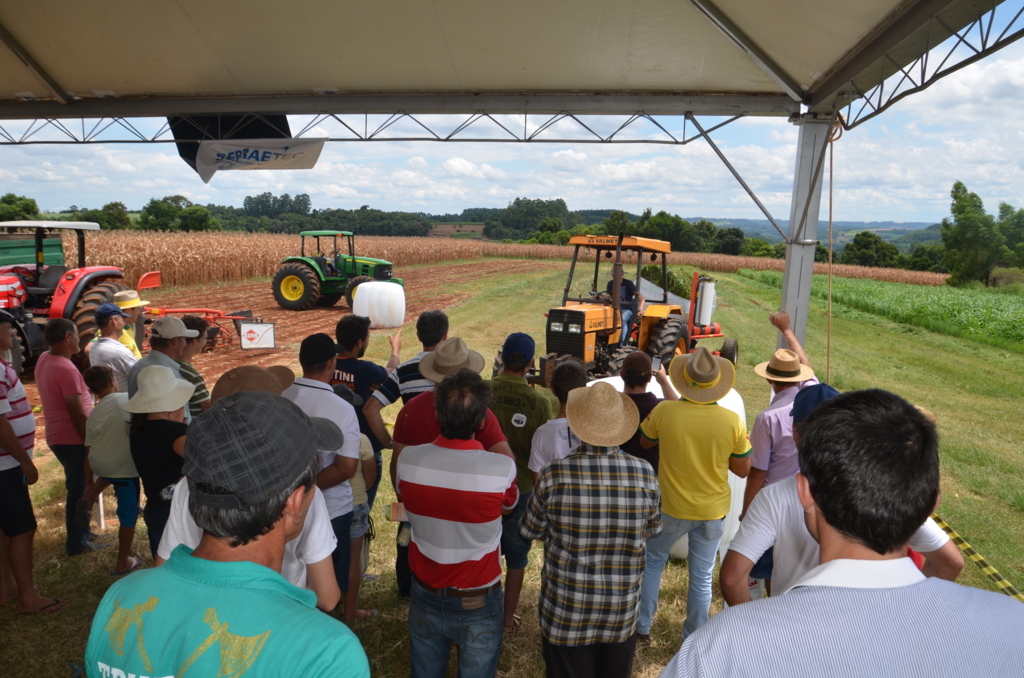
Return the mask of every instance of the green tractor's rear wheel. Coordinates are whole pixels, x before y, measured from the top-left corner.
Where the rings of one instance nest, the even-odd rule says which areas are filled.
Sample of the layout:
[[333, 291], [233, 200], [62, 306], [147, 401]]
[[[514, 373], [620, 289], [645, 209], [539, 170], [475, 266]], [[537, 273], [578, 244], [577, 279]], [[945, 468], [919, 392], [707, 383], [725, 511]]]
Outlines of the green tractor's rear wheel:
[[317, 300], [315, 305], [319, 307], [330, 307], [335, 305], [342, 297], [344, 293], [332, 293], [330, 294], [322, 294]]
[[369, 276], [355, 276], [348, 281], [345, 293], [346, 301], [350, 310], [354, 310], [353, 303], [356, 288], [361, 284], [365, 282], [369, 282], [375, 280]]
[[320, 281], [316, 273], [310, 267], [300, 264], [285, 264], [278, 270], [273, 279], [272, 288], [275, 299], [281, 307], [290, 310], [302, 311], [311, 309], [317, 302], [320, 297]]

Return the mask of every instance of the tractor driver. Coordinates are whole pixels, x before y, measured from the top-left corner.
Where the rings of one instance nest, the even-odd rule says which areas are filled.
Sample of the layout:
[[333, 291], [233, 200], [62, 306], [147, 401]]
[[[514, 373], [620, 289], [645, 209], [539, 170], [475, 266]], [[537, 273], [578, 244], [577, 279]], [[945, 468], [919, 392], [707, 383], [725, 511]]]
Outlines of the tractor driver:
[[[630, 322], [634, 315], [634, 299], [637, 299], [636, 312], [638, 313], [642, 312], [645, 305], [646, 301], [634, 282], [624, 277], [622, 280], [620, 288], [620, 301], [622, 332], [620, 342], [625, 343], [629, 334]], [[614, 279], [610, 279], [607, 284], [606, 291], [610, 298], [613, 289]]]

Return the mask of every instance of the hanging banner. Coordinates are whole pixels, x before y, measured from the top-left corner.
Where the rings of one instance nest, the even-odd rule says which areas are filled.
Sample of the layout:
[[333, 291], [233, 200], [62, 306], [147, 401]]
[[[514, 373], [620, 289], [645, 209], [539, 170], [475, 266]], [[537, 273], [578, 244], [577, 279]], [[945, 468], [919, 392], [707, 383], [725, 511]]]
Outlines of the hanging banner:
[[204, 182], [208, 183], [217, 171], [235, 170], [312, 169], [316, 163], [327, 139], [303, 139], [250, 139], [201, 141], [196, 158], [196, 170]]

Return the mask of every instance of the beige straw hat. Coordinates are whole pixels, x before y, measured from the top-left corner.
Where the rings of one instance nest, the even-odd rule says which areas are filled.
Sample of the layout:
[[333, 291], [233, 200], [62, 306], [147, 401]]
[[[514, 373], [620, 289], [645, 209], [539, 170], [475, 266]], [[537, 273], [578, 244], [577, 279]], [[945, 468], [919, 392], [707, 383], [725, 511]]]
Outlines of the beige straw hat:
[[254, 365], [243, 365], [229, 370], [222, 375], [216, 383], [211, 394], [212, 401], [241, 392], [266, 392], [279, 395], [294, 383], [295, 377], [291, 369], [280, 365], [272, 366], [265, 368]]
[[735, 371], [732, 363], [727, 359], [714, 355], [704, 347], [698, 347], [693, 353], [686, 355], [678, 355], [672, 361], [669, 368], [669, 375], [671, 382], [682, 398], [698, 404], [707, 404], [716, 402], [729, 393], [735, 380]]
[[801, 364], [798, 354], [788, 349], [777, 349], [770, 361], [758, 364], [754, 368], [756, 374], [769, 380], [779, 382], [802, 382], [814, 377], [814, 371], [809, 366]]
[[461, 369], [469, 369], [478, 374], [484, 367], [484, 358], [478, 353], [468, 349], [462, 338], [454, 337], [439, 342], [435, 349], [422, 358], [419, 364], [419, 373], [425, 378], [437, 383], [441, 382], [446, 376], [456, 373]]
[[169, 367], [158, 365], [152, 365], [141, 370], [137, 378], [138, 390], [125, 407], [126, 412], [137, 413], [172, 412], [185, 406], [195, 391], [195, 385], [177, 377]]
[[583, 441], [592, 445], [604, 447], [616, 447], [628, 441], [636, 432], [639, 426], [639, 412], [633, 400], [606, 382], [597, 382], [587, 388], [578, 388], [569, 392], [566, 407], [566, 415], [570, 430]]
[[126, 290], [115, 293], [112, 302], [123, 309], [127, 309], [149, 305], [150, 302], [141, 300], [137, 291], [133, 290]]

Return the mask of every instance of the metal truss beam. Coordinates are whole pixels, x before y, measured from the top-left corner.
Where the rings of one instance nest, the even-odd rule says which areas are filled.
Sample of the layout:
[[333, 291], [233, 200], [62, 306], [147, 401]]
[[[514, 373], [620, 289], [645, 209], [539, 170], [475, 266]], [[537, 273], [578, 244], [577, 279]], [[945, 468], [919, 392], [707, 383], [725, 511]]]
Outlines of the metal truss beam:
[[552, 114], [568, 111], [579, 114], [628, 115], [641, 111], [650, 115], [682, 115], [686, 114], [724, 116], [742, 115], [789, 116], [799, 112], [799, 103], [781, 95], [689, 95], [652, 92], [644, 94], [623, 93], [587, 94], [514, 93], [502, 94], [411, 94], [379, 95], [345, 94], [257, 97], [120, 99], [74, 100], [65, 105], [47, 101], [24, 101], [0, 103], [0, 119], [115, 118], [167, 117], [175, 115], [260, 112], [266, 114], [389, 114], [397, 112], [428, 114], [471, 114], [480, 112], [500, 114]]
[[[410, 113], [399, 112], [390, 114], [383, 122], [371, 122], [369, 113], [362, 116], [362, 126], [331, 113], [314, 116], [293, 137], [300, 138], [311, 135], [321, 136], [325, 125], [336, 126], [341, 135], [328, 137], [329, 141], [343, 142], [396, 141], [471, 142], [483, 143], [640, 144], [684, 145], [702, 137], [710, 141], [709, 134], [743, 117], [738, 115], [729, 117], [704, 131], [690, 113], [683, 115], [683, 133], [675, 134], [669, 131], [671, 124], [658, 118], [677, 118], [681, 116], [653, 116], [644, 112], [633, 113], [611, 133], [599, 134], [587, 116], [578, 113], [560, 112], [530, 123], [529, 114], [523, 114], [521, 127], [482, 111], [466, 116], [446, 116], [446, 120], [426, 121]], [[169, 143], [198, 142], [215, 138], [201, 135], [202, 126], [192, 125], [198, 134], [194, 139], [174, 138], [166, 122], [155, 133], [145, 134], [130, 119], [110, 118], [72, 120], [45, 118], [30, 121], [26, 128], [16, 130], [10, 123], [0, 122], [0, 145], [146, 143]], [[651, 124], [657, 135], [639, 137], [628, 134], [642, 124]], [[416, 133], [388, 134], [401, 122], [407, 123]], [[480, 136], [474, 133], [485, 123], [497, 136]], [[687, 136], [687, 123], [692, 124], [698, 131]], [[554, 134], [554, 126], [559, 123], [569, 123], [558, 128], [560, 132]], [[258, 119], [264, 113], [248, 113]], [[187, 123], [190, 116], [179, 116]], [[579, 136], [567, 135], [571, 130]]]
[[788, 73], [777, 64], [722, 11], [710, 0], [690, 0], [693, 5], [714, 25], [731, 40], [760, 68], [795, 102], [800, 103], [804, 98], [804, 90]]
[[[962, 3], [952, 3], [948, 0], [921, 0], [897, 18], [845, 64], [812, 89], [807, 98], [807, 105], [811, 111], [822, 113], [837, 109], [842, 110], [843, 128], [850, 129], [877, 116], [902, 99], [927, 88], [942, 78], [984, 58], [1024, 36], [1024, 4], [1017, 2], [1002, 4], [1002, 0], [984, 0], [990, 9], [980, 16], [964, 21], [965, 8]], [[958, 31], [952, 26], [962, 26]], [[948, 6], [948, 12], [941, 11]]]
[[0, 42], [7, 46], [9, 50], [25, 64], [46, 86], [61, 105], [68, 104], [68, 98], [64, 90], [49, 75], [31, 55], [1, 23], [0, 26]]

